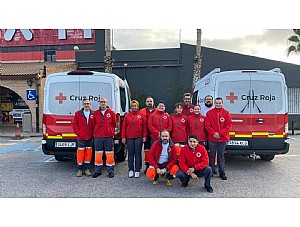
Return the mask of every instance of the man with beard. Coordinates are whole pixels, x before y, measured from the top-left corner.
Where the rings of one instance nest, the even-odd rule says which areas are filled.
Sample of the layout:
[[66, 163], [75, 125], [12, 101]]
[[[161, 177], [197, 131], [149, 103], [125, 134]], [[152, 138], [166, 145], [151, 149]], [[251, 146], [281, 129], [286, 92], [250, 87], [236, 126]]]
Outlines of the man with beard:
[[145, 168], [144, 172], [146, 175], [146, 172], [149, 166], [149, 152], [151, 145], [150, 147], [151, 142], [150, 131], [148, 127], [148, 120], [150, 115], [156, 111], [156, 109], [154, 106], [154, 101], [153, 97], [149, 96], [148, 98], [147, 96], [145, 103], [146, 107], [140, 110], [140, 113], [144, 115], [145, 115], [146, 119], [147, 129], [147, 138], [145, 143], [144, 141], [144, 156]]
[[205, 95], [204, 102], [204, 106], [201, 106], [201, 115], [206, 116], [206, 114], [209, 110], [213, 108], [213, 97], [211, 95], [207, 95], [206, 97]]
[[180, 104], [183, 106], [183, 110], [182, 114], [186, 115], [187, 117], [193, 114], [193, 110], [194, 106], [192, 103], [192, 97], [191, 93], [185, 93], [183, 98], [183, 102]]
[[164, 176], [166, 185], [171, 186], [172, 184], [171, 180], [173, 180], [176, 176], [176, 174], [179, 168], [176, 164], [177, 158], [176, 150], [174, 144], [170, 138], [170, 133], [166, 130], [162, 130], [160, 133], [160, 139], [155, 141], [151, 147], [150, 152], [149, 161], [150, 165], [146, 173], [146, 176], [153, 181], [153, 185], [157, 185], [159, 182], [160, 176]]

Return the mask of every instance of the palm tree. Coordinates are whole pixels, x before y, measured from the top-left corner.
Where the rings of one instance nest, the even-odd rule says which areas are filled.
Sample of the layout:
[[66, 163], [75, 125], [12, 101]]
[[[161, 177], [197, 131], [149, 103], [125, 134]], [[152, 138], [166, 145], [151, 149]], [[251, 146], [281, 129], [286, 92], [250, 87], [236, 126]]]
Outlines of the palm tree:
[[193, 81], [193, 86], [195, 86], [196, 82], [200, 79], [201, 69], [202, 58], [201, 53], [201, 41], [202, 31], [201, 29], [197, 29], [197, 37], [196, 52], [194, 58], [194, 64]]
[[289, 41], [293, 44], [288, 48], [287, 52], [287, 56], [288, 56], [292, 53], [299, 54], [300, 52], [300, 29], [293, 29], [294, 34], [289, 37], [288, 40]]

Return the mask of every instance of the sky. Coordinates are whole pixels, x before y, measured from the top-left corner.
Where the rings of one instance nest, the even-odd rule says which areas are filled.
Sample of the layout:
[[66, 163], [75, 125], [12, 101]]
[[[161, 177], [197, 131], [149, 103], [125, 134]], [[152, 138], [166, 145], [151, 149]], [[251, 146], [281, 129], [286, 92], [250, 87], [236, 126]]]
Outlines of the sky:
[[[249, 55], [296, 64], [300, 64], [300, 55], [291, 55], [287, 57], [286, 51], [289, 46], [287, 39], [292, 33], [292, 29], [299, 25], [299, 16], [292, 10], [300, 8], [300, 1], [286, 0], [271, 5], [269, 1], [253, 0], [249, 1], [231, 0], [198, 1], [184, 0], [153, 0], [144, 2], [139, 0], [122, 0], [98, 1], [90, 0], [88, 4], [72, 4], [68, 1], [52, 0], [43, 11], [38, 11], [29, 5], [35, 5], [35, 0], [15, 0], [16, 7], [11, 10], [2, 10], [0, 16], [0, 28], [26, 28], [37, 29], [56, 28], [113, 29], [113, 45], [118, 49], [139, 49], [179, 47], [179, 42], [185, 43], [196, 44], [196, 28], [202, 28], [202, 46], [209, 47]], [[5, 0], [0, 7], [4, 9], [9, 9], [13, 6]]]
[[[287, 49], [291, 43], [287, 41], [288, 37], [292, 35], [293, 33], [292, 29], [232, 29], [202, 29], [202, 34], [201, 45], [207, 47], [254, 56], [291, 63], [300, 65], [300, 55], [291, 54], [287, 57]], [[117, 49], [141, 49], [164, 48], [170, 48], [179, 47], [179, 43], [186, 43], [196, 45], [197, 33], [197, 29], [113, 29], [113, 46]]]

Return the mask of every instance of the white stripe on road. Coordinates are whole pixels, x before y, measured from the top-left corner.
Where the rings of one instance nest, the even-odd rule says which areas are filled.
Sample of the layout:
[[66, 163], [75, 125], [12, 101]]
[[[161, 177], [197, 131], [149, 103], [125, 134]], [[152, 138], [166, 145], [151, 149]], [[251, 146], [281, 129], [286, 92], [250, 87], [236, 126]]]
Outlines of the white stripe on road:
[[54, 158], [56, 157], [51, 157], [44, 159], [43, 163], [44, 162], [59, 162]]
[[289, 139], [291, 139], [295, 140], [300, 141], [300, 139], [290, 137]]
[[277, 158], [278, 157], [300, 157], [300, 155], [291, 155], [285, 154], [287, 155], [278, 155], [274, 156]]

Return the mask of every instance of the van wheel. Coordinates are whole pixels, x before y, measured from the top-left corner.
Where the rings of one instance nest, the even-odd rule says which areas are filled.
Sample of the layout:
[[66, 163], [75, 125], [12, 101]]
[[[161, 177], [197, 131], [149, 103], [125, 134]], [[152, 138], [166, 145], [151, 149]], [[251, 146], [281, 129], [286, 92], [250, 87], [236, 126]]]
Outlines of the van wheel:
[[275, 155], [260, 155], [260, 157], [261, 159], [266, 161], [270, 161], [274, 159]]
[[62, 155], [54, 155], [55, 159], [58, 161], [65, 161], [64, 156]]

